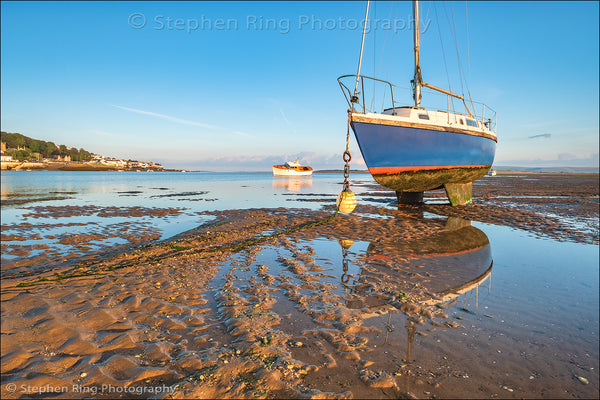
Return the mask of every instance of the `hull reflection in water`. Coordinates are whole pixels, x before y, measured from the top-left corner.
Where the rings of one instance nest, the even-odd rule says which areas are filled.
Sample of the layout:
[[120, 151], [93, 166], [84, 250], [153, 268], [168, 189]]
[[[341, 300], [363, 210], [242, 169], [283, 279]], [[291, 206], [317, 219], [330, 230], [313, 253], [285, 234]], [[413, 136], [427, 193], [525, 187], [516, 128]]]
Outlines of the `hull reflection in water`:
[[[389, 285], [400, 287], [408, 284], [412, 287], [415, 283], [426, 289], [420, 301], [432, 302], [450, 300], [453, 294], [460, 294], [475, 284], [484, 280], [490, 275], [492, 266], [492, 256], [489, 240], [484, 232], [470, 225], [469, 221], [451, 218], [446, 222], [449, 229], [424, 239], [409, 241], [389, 241], [385, 239], [369, 245], [367, 252], [367, 267], [361, 273], [363, 279], [370, 281], [374, 279], [385, 279]], [[426, 298], [433, 294], [431, 299]]]
[[272, 187], [275, 189], [283, 189], [292, 192], [299, 193], [301, 188], [310, 188], [312, 185], [312, 177], [280, 177], [274, 177], [272, 183]]
[[[475, 287], [490, 276], [493, 262], [489, 240], [484, 232], [470, 225], [469, 221], [449, 217], [446, 223], [446, 229], [427, 238], [408, 241], [382, 238], [369, 244], [366, 254], [366, 261], [358, 277], [351, 283], [347, 275], [342, 276], [343, 283], [348, 287], [352, 287], [355, 293], [360, 292], [366, 294], [376, 286], [377, 291], [396, 292], [411, 295], [410, 300], [425, 304], [434, 304], [449, 300]], [[351, 246], [352, 240], [339, 240], [344, 252]]]
[[[388, 311], [386, 342], [392, 329], [392, 314], [400, 312], [406, 315], [406, 323], [408, 344], [406, 361], [412, 361], [412, 347], [418, 325], [424, 325], [428, 320], [433, 326], [452, 328], [463, 328], [459, 324], [448, 318], [443, 310], [462, 294], [468, 295], [474, 290], [475, 308], [478, 307], [479, 286], [487, 282], [486, 286], [490, 291], [491, 273], [493, 263], [490, 242], [484, 232], [470, 225], [470, 221], [451, 217], [445, 223], [445, 227], [429, 237], [414, 240], [382, 238], [369, 244], [365, 256], [365, 261], [359, 274], [355, 277], [347, 274], [348, 268], [347, 254], [353, 243], [351, 240], [338, 240], [342, 248], [344, 274], [340, 278], [346, 290], [346, 306], [351, 309], [359, 309], [363, 312], [361, 316], [364, 320]], [[432, 224], [441, 222], [432, 220]], [[441, 316], [441, 322], [435, 322]]]

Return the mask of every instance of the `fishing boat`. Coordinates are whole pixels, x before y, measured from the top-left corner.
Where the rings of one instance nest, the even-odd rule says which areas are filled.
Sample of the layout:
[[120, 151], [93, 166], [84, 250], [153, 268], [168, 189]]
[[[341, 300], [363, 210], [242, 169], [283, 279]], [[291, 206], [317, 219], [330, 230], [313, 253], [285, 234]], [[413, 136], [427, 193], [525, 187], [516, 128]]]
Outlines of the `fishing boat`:
[[[348, 123], [354, 133], [364, 160], [375, 181], [396, 192], [399, 203], [422, 203], [424, 191], [444, 188], [450, 203], [454, 206], [472, 203], [472, 182], [483, 177], [490, 169], [494, 159], [497, 140], [496, 133], [496, 113], [482, 102], [477, 116], [472, 99], [468, 107], [464, 95], [456, 94], [423, 81], [420, 63], [419, 24], [419, 2], [413, 0], [414, 77], [411, 82], [414, 104], [399, 106], [398, 97], [394, 92], [398, 87], [385, 80], [361, 75], [360, 71], [369, 9], [368, 1], [357, 75], [345, 75], [337, 78], [349, 106]], [[447, 97], [447, 110], [442, 110], [422, 107], [422, 87], [441, 93]], [[375, 110], [367, 105], [369, 99], [365, 97], [365, 86], [378, 85], [385, 89], [383, 108]], [[466, 111], [457, 112], [454, 108], [454, 99], [460, 99]]]
[[312, 175], [312, 168], [308, 166], [303, 166], [299, 164], [298, 159], [294, 162], [288, 161], [284, 164], [280, 165], [275, 165], [272, 167], [273, 175], [276, 176], [308, 176]]

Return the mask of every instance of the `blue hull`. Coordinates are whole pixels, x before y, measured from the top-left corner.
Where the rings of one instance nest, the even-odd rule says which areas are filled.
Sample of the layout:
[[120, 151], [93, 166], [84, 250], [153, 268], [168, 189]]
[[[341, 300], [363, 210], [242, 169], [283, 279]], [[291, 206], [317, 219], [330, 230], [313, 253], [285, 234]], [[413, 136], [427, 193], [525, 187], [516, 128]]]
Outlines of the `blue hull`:
[[440, 130], [352, 121], [352, 126], [362, 154], [369, 170], [376, 181], [382, 185], [399, 192], [419, 192], [438, 188], [447, 184], [467, 184], [484, 176], [491, 167], [495, 156], [496, 140], [481, 135]]

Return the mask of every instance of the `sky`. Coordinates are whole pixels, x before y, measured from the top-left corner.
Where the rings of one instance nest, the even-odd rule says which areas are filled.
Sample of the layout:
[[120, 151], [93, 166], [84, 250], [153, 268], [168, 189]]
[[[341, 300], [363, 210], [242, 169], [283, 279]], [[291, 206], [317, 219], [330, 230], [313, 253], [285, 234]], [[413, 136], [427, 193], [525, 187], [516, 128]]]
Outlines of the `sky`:
[[[316, 169], [342, 169], [346, 138], [348, 106], [336, 79], [341, 75], [356, 74], [366, 2], [43, 2], [1, 1], [0, 129], [112, 157], [159, 162], [168, 168], [220, 171], [269, 171], [272, 165], [297, 158]], [[599, 142], [599, 2], [486, 2], [421, 2], [421, 66], [424, 81], [471, 97], [496, 111], [498, 143], [494, 165], [597, 167]], [[408, 88], [414, 72], [410, 2], [372, 2], [361, 72]], [[366, 168], [353, 135], [350, 145], [353, 168]], [[439, 96], [423, 92], [423, 104], [439, 102]], [[409, 91], [394, 96], [411, 103]]]

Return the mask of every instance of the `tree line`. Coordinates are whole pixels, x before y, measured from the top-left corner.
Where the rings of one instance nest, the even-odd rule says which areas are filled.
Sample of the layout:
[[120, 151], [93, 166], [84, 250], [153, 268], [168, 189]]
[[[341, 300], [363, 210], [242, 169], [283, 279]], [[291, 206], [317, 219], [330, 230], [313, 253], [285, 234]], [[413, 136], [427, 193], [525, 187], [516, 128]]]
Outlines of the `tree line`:
[[82, 148], [78, 149], [74, 148], [69, 148], [64, 145], [56, 145], [55, 143], [41, 140], [33, 139], [18, 133], [10, 133], [2, 131], [0, 134], [1, 141], [6, 143], [6, 153], [16, 160], [38, 160], [42, 158], [51, 158], [59, 156], [63, 157], [70, 156], [72, 161], [86, 161], [91, 159], [92, 154]]

